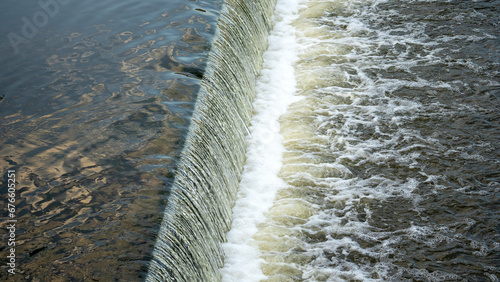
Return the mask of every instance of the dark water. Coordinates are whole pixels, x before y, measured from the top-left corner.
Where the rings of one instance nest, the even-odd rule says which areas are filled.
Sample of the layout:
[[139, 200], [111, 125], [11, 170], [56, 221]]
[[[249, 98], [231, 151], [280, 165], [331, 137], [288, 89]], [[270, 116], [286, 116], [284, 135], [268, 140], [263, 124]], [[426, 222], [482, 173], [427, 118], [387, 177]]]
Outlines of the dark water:
[[306, 1], [295, 24], [300, 58], [296, 66], [298, 94], [305, 97], [303, 101], [294, 104], [280, 122], [286, 150], [280, 175], [289, 185], [279, 192], [274, 206], [256, 236], [264, 261], [261, 270], [273, 281], [497, 281], [500, 277], [500, 38], [500, 1], [397, 1], [312, 1]]
[[[0, 157], [2, 208], [7, 201], [7, 170], [15, 170], [17, 183], [16, 200], [16, 276], [8, 276], [5, 256], [9, 253], [6, 243], [1, 246], [2, 253], [0, 280], [19, 281], [88, 281], [139, 280], [146, 275], [173, 177], [173, 172], [186, 134], [222, 1], [70, 1], [41, 1], [42, 5], [35, 1], [8, 1], [0, 3]], [[3, 229], [1, 233], [6, 242], [8, 229]], [[1, 212], [2, 219], [7, 217], [6, 206]]]
[[[245, 158], [245, 139], [258, 75], [274, 1], [215, 0], [85, 1], [3, 1], [0, 5], [0, 157], [2, 203], [8, 203], [8, 170], [16, 170], [16, 276], [8, 276], [8, 210], [3, 209], [1, 281], [131, 281], [142, 280], [215, 281], [221, 278], [218, 270], [223, 264], [222, 242], [231, 223], [230, 216]], [[295, 67], [297, 94], [305, 98], [292, 105], [280, 121], [285, 151], [279, 176], [286, 183], [252, 240], [252, 248], [258, 249], [261, 273], [273, 281], [497, 281], [500, 276], [500, 154], [500, 109], [499, 0], [311, 1], [304, 1], [294, 23], [298, 57]]]

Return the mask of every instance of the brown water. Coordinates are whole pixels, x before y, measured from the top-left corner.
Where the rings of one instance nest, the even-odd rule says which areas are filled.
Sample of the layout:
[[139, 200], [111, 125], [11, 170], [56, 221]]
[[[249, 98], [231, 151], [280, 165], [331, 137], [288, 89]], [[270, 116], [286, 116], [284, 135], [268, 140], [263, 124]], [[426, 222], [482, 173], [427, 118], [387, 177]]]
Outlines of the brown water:
[[[8, 170], [16, 170], [16, 276], [8, 276], [7, 256], [11, 250], [5, 242], [1, 247], [1, 281], [115, 281], [160, 280], [193, 280], [193, 276], [217, 279], [222, 260], [221, 243], [224, 239], [244, 157], [244, 141], [261, 54], [266, 44], [264, 34], [270, 26], [271, 2], [228, 1], [210, 68], [204, 68], [222, 1], [133, 1], [61, 1], [46, 10], [34, 1], [4, 0], [0, 6], [0, 136], [1, 202], [8, 203]], [[286, 186], [278, 192], [272, 207], [255, 229], [251, 247], [262, 275], [273, 281], [499, 281], [499, 185], [500, 181], [499, 94], [499, 1], [366, 0], [304, 0], [293, 24], [298, 56], [294, 66], [297, 95], [304, 97], [281, 117], [280, 126], [284, 149], [278, 184]], [[9, 214], [6, 208], [2, 212], [2, 241], [7, 242]]]
[[305, 99], [293, 105], [280, 121], [286, 150], [280, 175], [289, 186], [281, 190], [264, 223], [255, 237], [262, 252], [264, 273], [273, 281], [497, 281], [500, 277], [500, 230], [499, 226], [500, 190], [500, 76], [499, 1], [334, 1], [306, 1], [295, 24], [299, 45], [299, 60], [296, 66], [298, 94]]
[[[279, 112], [282, 101], [267, 105], [281, 91], [296, 83], [296, 95], [303, 99], [292, 104], [280, 119], [279, 126], [258, 119], [252, 132], [268, 131], [266, 138], [252, 135], [239, 198], [234, 210], [235, 222], [228, 238], [224, 281], [497, 281], [500, 277], [500, 74], [500, 1], [366, 0], [303, 0], [300, 4], [295, 20], [277, 31], [280, 35], [293, 28], [294, 32], [283, 40], [295, 39], [280, 50], [272, 49], [273, 55], [264, 63], [278, 64], [278, 73], [285, 73], [286, 65], [280, 68], [279, 58], [296, 45], [295, 79], [283, 80], [271, 75], [273, 67], [263, 71], [264, 99], [255, 104], [269, 107], [257, 111]], [[281, 150], [270, 142], [282, 138], [283, 158], [278, 158], [269, 150]], [[253, 216], [262, 206], [266, 206], [267, 214]], [[272, 206], [267, 208], [267, 199], [274, 199]], [[281, 137], [271, 129], [278, 127]], [[283, 12], [275, 18], [288, 17]], [[284, 0], [285, 5], [296, 1]], [[282, 169], [274, 171], [277, 163]]]
[[[7, 203], [7, 170], [15, 170], [17, 183], [16, 200], [16, 275], [9, 276], [5, 258], [8, 254], [7, 243], [1, 246], [2, 253], [0, 280], [17, 281], [89, 281], [140, 280], [146, 273], [173, 177], [173, 171], [187, 130], [219, 10], [220, 1], [130, 1], [53, 1], [47, 13], [36, 1], [3, 1], [0, 5], [0, 97], [0, 170], [2, 174], [1, 201]], [[36, 31], [24, 26], [23, 16], [35, 27]], [[18, 41], [11, 44], [8, 33], [16, 33]], [[3, 228], [2, 235], [6, 243], [7, 229]], [[6, 207], [0, 214], [6, 219]]]

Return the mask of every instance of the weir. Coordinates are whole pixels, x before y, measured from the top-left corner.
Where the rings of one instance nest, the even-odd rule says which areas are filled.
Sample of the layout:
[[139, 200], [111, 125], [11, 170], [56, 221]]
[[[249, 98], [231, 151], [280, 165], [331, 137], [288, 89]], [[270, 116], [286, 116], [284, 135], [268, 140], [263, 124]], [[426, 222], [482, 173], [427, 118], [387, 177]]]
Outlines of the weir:
[[272, 24], [271, 19], [275, 4], [274, 0], [245, 1], [241, 0], [228, 0], [224, 3], [196, 104], [189, 131], [171, 190], [146, 281], [213, 281], [220, 280], [219, 268], [223, 265], [223, 254], [221, 245], [231, 224], [231, 208], [234, 203], [245, 159], [245, 136], [249, 133], [247, 129], [252, 112], [252, 102], [256, 94], [255, 83], [262, 64], [262, 55], [267, 46], [267, 36]]

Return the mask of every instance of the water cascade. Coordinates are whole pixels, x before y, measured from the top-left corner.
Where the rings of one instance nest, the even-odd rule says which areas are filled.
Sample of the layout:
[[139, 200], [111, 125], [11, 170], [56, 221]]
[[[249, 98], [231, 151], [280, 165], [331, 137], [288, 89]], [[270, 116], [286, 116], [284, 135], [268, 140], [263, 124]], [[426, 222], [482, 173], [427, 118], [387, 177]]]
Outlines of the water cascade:
[[224, 240], [231, 223], [231, 208], [235, 199], [245, 158], [247, 128], [252, 114], [252, 102], [256, 94], [255, 88], [256, 78], [262, 65], [262, 54], [267, 46], [267, 38], [271, 25], [271, 17], [274, 7], [274, 1], [263, 0], [257, 1], [229, 0], [224, 3], [218, 25], [218, 29], [212, 47], [188, 134], [171, 191], [150, 267], [147, 281], [215, 281], [219, 279], [219, 269], [223, 263], [223, 253], [220, 245]]

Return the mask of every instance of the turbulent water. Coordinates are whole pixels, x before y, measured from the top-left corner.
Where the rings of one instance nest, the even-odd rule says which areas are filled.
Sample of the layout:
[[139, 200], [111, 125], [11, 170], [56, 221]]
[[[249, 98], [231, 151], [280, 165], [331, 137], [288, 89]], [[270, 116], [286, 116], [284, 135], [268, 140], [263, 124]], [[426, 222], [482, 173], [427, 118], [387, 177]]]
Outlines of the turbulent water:
[[249, 2], [242, 0], [226, 0], [224, 4], [217, 26], [216, 38], [213, 42], [188, 135], [168, 201], [151, 264], [147, 281], [215, 281], [220, 280], [219, 268], [223, 265], [223, 251], [221, 246], [231, 222], [231, 207], [235, 199], [242, 168], [245, 161], [245, 137], [252, 112], [252, 101], [256, 94], [256, 78], [261, 68], [262, 54], [267, 44], [266, 40], [271, 24], [274, 1], [262, 0]]
[[[0, 210], [3, 219], [0, 276], [1, 281], [461, 281], [500, 281], [500, 0], [155, 0], [87, 1], [65, 0], [2, 1], [0, 5], [0, 191], [2, 207], [9, 201], [9, 171], [15, 170], [15, 233], [7, 230], [8, 208]], [[6, 241], [15, 234], [16, 275], [9, 274], [7, 255], [13, 253]]]
[[[264, 150], [271, 138], [249, 137], [248, 159], [234, 212], [234, 221], [226, 246], [226, 265], [221, 271], [227, 281], [495, 281], [500, 278], [500, 147], [500, 1], [399, 1], [303, 0], [298, 11], [293, 10], [296, 1], [280, 1], [290, 9], [277, 11], [277, 23], [290, 12], [297, 18], [289, 25], [296, 31], [283, 37], [295, 43], [281, 46], [283, 55], [296, 47], [295, 80], [282, 82], [282, 89], [296, 83], [296, 94], [303, 99], [294, 103], [280, 119], [280, 139], [284, 147], [282, 158]], [[254, 107], [270, 112], [280, 111], [281, 101], [273, 102], [274, 108], [264, 103], [279, 94], [279, 86], [272, 91], [261, 90]], [[275, 81], [269, 79], [270, 67], [262, 72], [261, 82], [272, 86]], [[254, 119], [252, 126], [272, 130], [274, 125]], [[276, 66], [280, 51], [266, 61]], [[264, 198], [276, 198], [271, 207]], [[273, 71], [286, 74], [285, 67]], [[255, 154], [261, 154], [260, 162], [255, 162]], [[278, 26], [275, 33], [284, 29]]]

